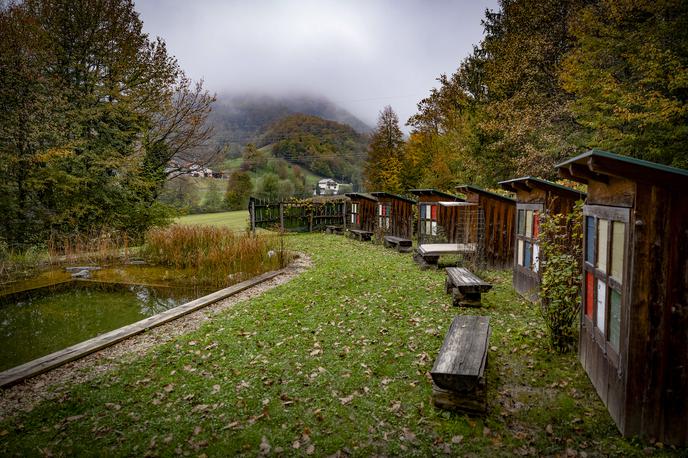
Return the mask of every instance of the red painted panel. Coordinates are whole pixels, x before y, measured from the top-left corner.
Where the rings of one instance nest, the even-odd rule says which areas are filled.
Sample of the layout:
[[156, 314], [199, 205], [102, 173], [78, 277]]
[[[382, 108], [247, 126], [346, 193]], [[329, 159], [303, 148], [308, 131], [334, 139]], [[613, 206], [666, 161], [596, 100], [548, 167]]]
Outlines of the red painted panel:
[[586, 290], [585, 311], [585, 315], [592, 319], [593, 307], [594, 278], [591, 272], [586, 272]]
[[539, 217], [539, 212], [535, 210], [534, 214], [533, 229], [533, 238], [538, 238], [539, 234], [539, 222], [540, 224]]
[[437, 218], [437, 206], [433, 205], [431, 207], [431, 218], [432, 220], [436, 220]]

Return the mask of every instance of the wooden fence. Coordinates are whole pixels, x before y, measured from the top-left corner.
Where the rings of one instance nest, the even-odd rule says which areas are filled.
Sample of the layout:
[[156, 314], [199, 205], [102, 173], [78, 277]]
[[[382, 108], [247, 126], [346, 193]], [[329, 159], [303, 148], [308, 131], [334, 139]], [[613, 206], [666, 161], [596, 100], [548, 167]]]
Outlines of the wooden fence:
[[322, 201], [298, 201], [272, 202], [251, 198], [249, 202], [249, 209], [251, 230], [255, 231], [256, 228], [283, 230], [289, 232], [305, 232], [322, 231], [328, 226], [346, 226], [346, 201], [342, 199]]

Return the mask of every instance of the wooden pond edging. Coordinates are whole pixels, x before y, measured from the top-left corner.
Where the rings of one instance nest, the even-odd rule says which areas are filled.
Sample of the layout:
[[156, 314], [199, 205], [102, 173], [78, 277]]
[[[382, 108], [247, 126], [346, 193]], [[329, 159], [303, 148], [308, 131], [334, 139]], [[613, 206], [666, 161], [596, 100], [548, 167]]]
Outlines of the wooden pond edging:
[[253, 278], [178, 306], [155, 315], [95, 337], [15, 367], [0, 373], [0, 388], [6, 388], [23, 380], [33, 377], [107, 347], [152, 328], [169, 322], [247, 289], [282, 274], [283, 270], [266, 272]]

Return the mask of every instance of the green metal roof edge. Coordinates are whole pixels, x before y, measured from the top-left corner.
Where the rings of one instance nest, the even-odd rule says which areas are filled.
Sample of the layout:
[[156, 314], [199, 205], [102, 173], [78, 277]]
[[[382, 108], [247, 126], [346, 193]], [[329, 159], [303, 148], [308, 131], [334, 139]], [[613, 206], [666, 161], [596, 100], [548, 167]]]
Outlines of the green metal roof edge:
[[420, 195], [423, 193], [436, 194], [438, 195], [455, 199], [463, 200], [458, 196], [442, 191], [440, 191], [436, 189], [429, 188], [425, 188], [423, 189], [409, 189], [408, 192], [414, 194]]
[[405, 201], [414, 204], [418, 203], [414, 200], [397, 194], [381, 191], [377, 191], [375, 192], [371, 192], [370, 194], [375, 197], [389, 196], [389, 197]]
[[567, 192], [572, 193], [578, 194], [582, 196], [587, 196], [586, 192], [581, 191], [558, 184], [541, 178], [530, 176], [515, 178], [513, 179], [501, 181], [498, 183], [501, 185], [510, 183], [514, 182], [527, 181], [532, 181], [543, 184], [546, 186], [554, 187]]
[[688, 170], [665, 165], [627, 156], [621, 155], [598, 149], [591, 149], [573, 158], [567, 160], [554, 166], [559, 168], [592, 156], [598, 156], [642, 167], [646, 167], [664, 172], [675, 174], [688, 177]]
[[345, 193], [344, 195], [351, 198], [351, 196], [360, 197], [369, 200], [377, 202], [379, 200], [371, 194], [365, 193], [351, 192], [353, 193]]
[[494, 196], [501, 199], [510, 201], [516, 204], [516, 199], [496, 193], [485, 189], [475, 185], [466, 184], [460, 185], [455, 188], [460, 191], [460, 188], [465, 188], [471, 190], [475, 192], [483, 193], [492, 196]]

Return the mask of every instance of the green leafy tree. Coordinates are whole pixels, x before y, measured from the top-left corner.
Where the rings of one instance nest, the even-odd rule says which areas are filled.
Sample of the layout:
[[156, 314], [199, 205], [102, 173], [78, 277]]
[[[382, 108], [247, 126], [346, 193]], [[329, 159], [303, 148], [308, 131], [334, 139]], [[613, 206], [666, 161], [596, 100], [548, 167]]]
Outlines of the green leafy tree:
[[256, 193], [260, 198], [268, 200], [273, 201], [277, 200], [279, 196], [279, 178], [276, 174], [272, 173], [267, 173], [262, 176], [262, 178], [258, 181], [256, 189]]
[[215, 179], [212, 179], [209, 184], [206, 192], [204, 206], [204, 210], [207, 212], [215, 212], [223, 210], [223, 197], [218, 185]]
[[567, 56], [562, 66], [561, 77], [565, 88], [575, 96], [571, 106], [577, 121], [587, 129], [583, 142], [589, 147], [598, 147], [648, 160], [688, 169], [688, 3], [681, 0], [602, 0], [587, 7], [572, 23], [571, 29], [577, 40], [575, 48]]
[[212, 99], [199, 85], [192, 87], [161, 40], [149, 40], [131, 0], [28, 0], [21, 2], [4, 3], [0, 8], [0, 104], [3, 108], [0, 123], [0, 181], [4, 192], [2, 208], [9, 215], [0, 222], [1, 235], [13, 245], [40, 240], [50, 231], [62, 232], [85, 231], [106, 227], [140, 233], [151, 225], [163, 222], [167, 214], [156, 198], [165, 181], [168, 162], [174, 157], [189, 154], [204, 143], [209, 131], [203, 127]]
[[239, 210], [247, 208], [248, 201], [253, 189], [251, 178], [248, 172], [240, 170], [234, 170], [231, 174], [228, 181], [225, 197], [225, 204], [229, 210]]
[[400, 192], [402, 184], [402, 164], [404, 152], [404, 141], [403, 134], [399, 127], [399, 121], [397, 116], [390, 106], [386, 106], [380, 113], [377, 126], [371, 136], [368, 147], [368, 158], [364, 168], [365, 181], [366, 187], [370, 190], [393, 192]]

